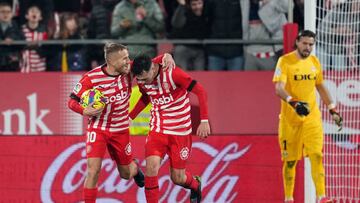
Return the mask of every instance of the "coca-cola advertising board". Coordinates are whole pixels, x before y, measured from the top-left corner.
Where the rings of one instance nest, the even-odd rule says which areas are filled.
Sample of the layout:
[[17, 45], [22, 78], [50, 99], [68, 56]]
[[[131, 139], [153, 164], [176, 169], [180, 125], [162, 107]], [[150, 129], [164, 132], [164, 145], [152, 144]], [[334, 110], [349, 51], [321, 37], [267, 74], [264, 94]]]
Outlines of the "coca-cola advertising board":
[[[276, 136], [217, 136], [213, 135], [203, 142], [194, 136], [193, 147], [187, 168], [194, 174], [201, 175], [202, 179], [203, 202], [207, 203], [218, 202], [241, 202], [248, 203], [262, 202], [279, 203], [283, 201], [283, 195], [280, 154]], [[85, 145], [83, 136], [5, 136], [0, 138], [1, 143], [0, 154], [0, 202], [66, 202], [73, 203], [82, 202], [82, 191], [86, 170]], [[114, 163], [107, 155], [103, 161], [98, 186], [98, 195], [97, 202], [145, 202], [144, 190], [137, 187], [133, 180], [121, 180]], [[190, 191], [172, 184], [170, 179], [168, 157], [163, 160], [159, 176], [160, 202], [189, 202]], [[132, 147], [134, 156], [140, 159], [140, 163], [144, 166], [144, 149], [145, 137], [131, 137]], [[303, 165], [299, 163], [295, 198], [303, 203]]]

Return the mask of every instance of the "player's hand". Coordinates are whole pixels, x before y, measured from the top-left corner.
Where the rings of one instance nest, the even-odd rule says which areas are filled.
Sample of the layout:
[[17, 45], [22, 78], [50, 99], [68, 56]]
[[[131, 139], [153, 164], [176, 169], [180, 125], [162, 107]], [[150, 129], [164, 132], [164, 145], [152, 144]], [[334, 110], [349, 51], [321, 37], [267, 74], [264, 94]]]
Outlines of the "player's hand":
[[85, 108], [84, 107], [83, 115], [91, 117], [94, 116], [96, 116], [100, 115], [104, 108], [105, 107], [99, 108], [94, 108], [93, 106], [94, 102], [90, 104]]
[[164, 71], [165, 70], [169, 69], [167, 68], [171, 69], [175, 69], [175, 62], [173, 58], [170, 54], [166, 53], [165, 53], [162, 59], [162, 63], [160, 64], [164, 67]]
[[210, 127], [209, 122], [201, 122], [197, 130], [197, 135], [202, 139], [204, 139], [208, 137], [210, 133]]
[[306, 116], [310, 113], [310, 109], [309, 108], [308, 103], [294, 100], [291, 100], [289, 103], [296, 111], [298, 115], [302, 116]]
[[339, 113], [337, 112], [335, 108], [331, 109], [329, 111], [330, 115], [331, 113], [332, 118], [335, 122], [338, 127], [339, 127], [338, 130], [339, 131], [343, 130], [342, 129], [343, 120]]
[[120, 22], [120, 27], [125, 28], [123, 29], [127, 29], [131, 27], [132, 25], [131, 20], [127, 19], [125, 19]]

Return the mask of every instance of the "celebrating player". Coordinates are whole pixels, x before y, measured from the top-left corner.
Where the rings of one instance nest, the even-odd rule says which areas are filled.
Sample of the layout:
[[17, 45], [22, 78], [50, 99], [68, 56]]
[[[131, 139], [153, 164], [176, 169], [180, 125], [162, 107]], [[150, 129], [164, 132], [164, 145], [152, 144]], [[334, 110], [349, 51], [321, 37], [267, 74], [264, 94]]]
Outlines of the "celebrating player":
[[325, 195], [325, 174], [322, 161], [323, 159], [322, 149], [323, 145], [323, 134], [321, 118], [321, 114], [316, 101], [316, 89], [325, 104], [326, 104], [333, 119], [338, 126], [340, 131], [342, 124], [342, 118], [336, 110], [336, 106], [323, 83], [323, 77], [320, 63], [317, 57], [311, 54], [316, 36], [314, 32], [306, 30], [299, 33], [296, 40], [296, 50], [279, 58], [274, 75], [273, 80], [275, 84], [276, 94], [282, 99], [281, 104], [281, 111], [279, 125], [279, 141], [283, 163], [283, 176], [285, 196], [285, 202], [289, 203], [294, 202], [293, 197], [297, 161], [301, 159], [304, 151], [304, 155], [309, 157], [311, 164], [311, 168], [312, 178], [316, 188], [317, 202], [322, 203], [332, 203], [333, 201]]
[[170, 164], [171, 180], [178, 185], [191, 189], [190, 201], [199, 203], [201, 200], [201, 181], [199, 176], [193, 177], [190, 172], [186, 170], [186, 163], [190, 155], [192, 144], [191, 134], [192, 130], [191, 124], [190, 109], [189, 92], [195, 93], [199, 99], [201, 122], [197, 130], [197, 135], [205, 139], [210, 133], [210, 128], [208, 120], [206, 93], [202, 86], [179, 68], [176, 68], [169, 71], [163, 71], [162, 66], [146, 55], [140, 55], [134, 59], [132, 71], [138, 83], [142, 95], [129, 117], [133, 119], [150, 101], [152, 105], [151, 113], [150, 130], [145, 146], [146, 167], [145, 178], [145, 194], [148, 203], [157, 203], [159, 199], [158, 174], [161, 161], [164, 158], [165, 154], [169, 154]]
[[[107, 147], [110, 157], [116, 162], [121, 177], [127, 179], [134, 178], [136, 184], [140, 187], [144, 187], [144, 176], [137, 164], [132, 158], [131, 145], [129, 138], [129, 101], [131, 90], [132, 75], [130, 73], [130, 61], [128, 51], [126, 47], [120, 44], [114, 43], [107, 43], [104, 48], [105, 58], [106, 64], [96, 68], [86, 73], [75, 87], [68, 103], [69, 108], [82, 115], [89, 117], [89, 124], [87, 128], [87, 139], [86, 143], [87, 163], [87, 174], [84, 185], [83, 196], [86, 203], [95, 202], [97, 194], [97, 189], [96, 187], [103, 157]], [[106, 105], [102, 108], [94, 108], [91, 103], [87, 108], [81, 107], [79, 103], [82, 93], [91, 88], [95, 88], [102, 92], [106, 99]], [[164, 67], [174, 66], [174, 62], [170, 54], [165, 54], [159, 56], [154, 59], [154, 63], [162, 63]]]

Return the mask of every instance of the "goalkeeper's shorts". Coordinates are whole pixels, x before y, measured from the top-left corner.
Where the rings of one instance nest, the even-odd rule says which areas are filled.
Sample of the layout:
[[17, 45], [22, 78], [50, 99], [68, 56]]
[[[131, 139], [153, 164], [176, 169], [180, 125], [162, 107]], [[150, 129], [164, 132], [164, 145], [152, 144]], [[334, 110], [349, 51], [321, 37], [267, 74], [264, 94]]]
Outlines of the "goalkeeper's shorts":
[[323, 132], [321, 120], [316, 120], [318, 121], [312, 119], [300, 125], [292, 125], [286, 121], [280, 120], [279, 127], [279, 144], [280, 144], [282, 160], [287, 161], [297, 160], [301, 160], [303, 156], [307, 156], [311, 154], [318, 154], [322, 155], [323, 141]]

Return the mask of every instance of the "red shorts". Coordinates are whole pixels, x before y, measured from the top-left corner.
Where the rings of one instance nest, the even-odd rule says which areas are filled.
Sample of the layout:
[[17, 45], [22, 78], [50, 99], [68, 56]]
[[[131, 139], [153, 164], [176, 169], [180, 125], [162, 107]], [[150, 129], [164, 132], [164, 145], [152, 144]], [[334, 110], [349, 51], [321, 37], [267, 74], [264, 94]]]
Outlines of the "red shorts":
[[168, 154], [170, 161], [170, 167], [178, 169], [186, 169], [186, 163], [190, 155], [191, 151], [192, 143], [192, 139], [191, 135], [184, 136], [170, 135], [153, 132], [150, 132], [146, 140], [145, 149], [145, 156], [147, 157], [152, 155], [156, 155], [164, 158], [165, 154]]
[[119, 165], [127, 165], [131, 163], [132, 157], [131, 144], [129, 140], [129, 132], [115, 133], [104, 131], [92, 129], [88, 129], [87, 136], [86, 144], [86, 148], [87, 158], [103, 158], [107, 147], [110, 157]]

